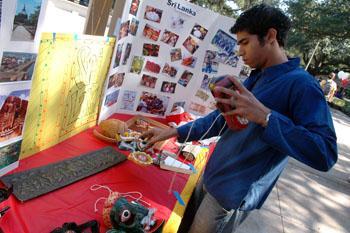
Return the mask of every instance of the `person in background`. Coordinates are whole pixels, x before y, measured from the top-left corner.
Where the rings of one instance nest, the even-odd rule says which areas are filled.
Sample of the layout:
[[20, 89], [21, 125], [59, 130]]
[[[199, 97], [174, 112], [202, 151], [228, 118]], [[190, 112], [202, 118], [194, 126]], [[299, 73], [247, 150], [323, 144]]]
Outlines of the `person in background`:
[[341, 79], [340, 87], [335, 95], [337, 97], [341, 99], [343, 99], [345, 95], [345, 92], [350, 83], [349, 76], [348, 76], [345, 78]]
[[337, 85], [335, 81], [334, 81], [336, 77], [336, 74], [332, 72], [333, 73], [330, 73], [327, 80], [323, 82], [320, 83], [321, 86], [325, 97], [328, 102], [330, 103], [333, 101], [335, 93], [336, 93], [337, 89]]
[[[227, 76], [234, 85], [237, 91], [221, 87], [215, 87], [215, 91], [225, 93], [229, 98], [216, 98], [216, 102], [231, 106], [232, 110], [222, 113], [217, 109], [204, 117], [177, 128], [164, 130], [154, 128], [141, 135], [148, 140], [148, 146], [160, 141], [176, 136], [180, 142], [184, 142], [188, 135], [188, 141], [197, 140], [208, 130], [207, 138], [219, 135], [222, 129], [221, 136], [207, 164], [203, 175], [187, 207], [179, 232], [202, 233], [230, 233], [235, 231], [251, 211], [261, 208], [264, 202], [273, 188], [290, 157], [320, 171], [327, 171], [337, 162], [337, 151], [336, 136], [330, 112], [322, 91], [316, 79], [299, 66], [300, 58], [288, 58], [284, 50], [287, 35], [291, 25], [290, 19], [280, 10], [265, 4], [260, 4], [249, 9], [241, 14], [230, 31], [236, 35], [239, 47], [239, 54], [243, 59], [244, 63], [254, 69], [242, 85], [234, 76]], [[228, 128], [223, 114], [240, 116], [249, 120], [247, 128], [237, 131]]]

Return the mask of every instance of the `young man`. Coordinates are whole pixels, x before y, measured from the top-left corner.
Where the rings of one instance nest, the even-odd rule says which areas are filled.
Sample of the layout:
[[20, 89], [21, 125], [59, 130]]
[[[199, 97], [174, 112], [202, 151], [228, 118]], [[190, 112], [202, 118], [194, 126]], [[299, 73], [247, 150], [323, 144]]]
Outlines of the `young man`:
[[[188, 141], [197, 140], [214, 124], [207, 137], [217, 136], [222, 128], [225, 127], [216, 147], [207, 164], [202, 180], [205, 185], [197, 184], [194, 200], [199, 197], [200, 203], [189, 232], [194, 233], [233, 232], [244, 219], [250, 211], [261, 207], [287, 163], [289, 156], [294, 158], [307, 165], [321, 171], [327, 171], [333, 166], [337, 159], [336, 137], [330, 112], [320, 87], [316, 80], [309, 74], [299, 67], [299, 58], [288, 59], [283, 49], [290, 26], [290, 20], [280, 10], [261, 3], [241, 14], [230, 32], [237, 34], [240, 55], [246, 64], [255, 69], [243, 85], [233, 77], [229, 77], [239, 92], [224, 88], [216, 87], [216, 91], [220, 91], [232, 97], [225, 99], [215, 99], [219, 103], [223, 103], [232, 106], [232, 110], [224, 114], [236, 114], [249, 120], [248, 128], [238, 131], [229, 130], [225, 124], [225, 120], [218, 110], [214, 111], [206, 116], [176, 129], [164, 131], [156, 129], [146, 132], [143, 136], [148, 137], [150, 145], [156, 142], [176, 135], [179, 141], [185, 140], [192, 124], [193, 126]], [[190, 215], [186, 212], [184, 222], [188, 221]], [[196, 209], [196, 203], [187, 210]]]

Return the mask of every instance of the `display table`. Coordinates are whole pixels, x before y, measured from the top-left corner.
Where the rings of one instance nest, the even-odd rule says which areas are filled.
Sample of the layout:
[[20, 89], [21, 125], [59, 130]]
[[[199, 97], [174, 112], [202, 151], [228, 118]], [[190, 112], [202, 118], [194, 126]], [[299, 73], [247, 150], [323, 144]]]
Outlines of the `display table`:
[[[150, 203], [152, 207], [156, 208], [156, 217], [167, 220], [163, 228], [163, 232], [176, 232], [184, 212], [185, 207], [179, 204], [173, 193], [168, 191], [173, 176], [173, 172], [162, 170], [154, 165], [146, 166], [140, 166], [128, 160], [110, 168], [75, 183], [23, 203], [17, 200], [13, 195], [7, 200], [0, 204], [1, 209], [6, 206], [10, 207], [9, 211], [0, 219], [0, 226], [5, 233], [42, 233], [49, 232], [67, 222], [74, 222], [81, 224], [90, 220], [96, 220], [101, 224], [100, 231], [104, 232], [107, 230], [103, 223], [102, 217], [103, 201], [98, 202], [98, 212], [94, 212], [94, 205], [97, 199], [103, 197], [108, 197], [109, 193], [106, 189], [100, 189], [96, 191], [91, 191], [90, 187], [96, 184], [101, 185], [108, 186], [111, 190], [123, 193], [135, 191], [142, 193], [144, 201]], [[17, 172], [41, 166], [90, 152], [111, 145], [97, 139], [92, 135], [93, 127], [52, 147], [20, 161], [20, 166], [13, 172]], [[172, 190], [177, 191], [181, 194], [182, 199], [187, 203], [198, 179], [204, 164], [196, 164], [197, 173], [193, 175], [177, 174]], [[111, 117], [125, 121], [132, 117], [131, 115], [116, 114]], [[164, 146], [174, 150], [175, 144], [170, 142]], [[156, 119], [160, 121], [164, 123], [164, 119]], [[128, 154], [126, 150], [121, 153]], [[117, 145], [112, 145], [117, 150]]]

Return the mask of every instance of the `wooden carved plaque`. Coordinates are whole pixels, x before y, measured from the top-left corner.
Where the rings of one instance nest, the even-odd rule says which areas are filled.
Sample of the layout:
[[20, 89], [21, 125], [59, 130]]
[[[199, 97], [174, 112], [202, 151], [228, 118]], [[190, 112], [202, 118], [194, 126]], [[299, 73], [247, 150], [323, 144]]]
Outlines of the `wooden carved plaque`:
[[121, 162], [126, 160], [126, 156], [110, 147], [105, 147], [105, 148], [84, 154], [83, 155], [68, 159], [55, 163], [21, 172], [8, 175], [1, 178], [1, 181], [8, 187], [13, 186], [13, 193], [19, 200], [23, 202], [47, 193], [65, 186], [97, 173]]

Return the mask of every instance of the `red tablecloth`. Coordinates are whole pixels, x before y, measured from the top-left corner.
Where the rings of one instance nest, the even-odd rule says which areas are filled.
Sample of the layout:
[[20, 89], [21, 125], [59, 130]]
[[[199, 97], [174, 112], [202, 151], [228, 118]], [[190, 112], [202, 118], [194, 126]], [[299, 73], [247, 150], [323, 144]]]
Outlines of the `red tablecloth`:
[[[156, 217], [168, 220], [171, 214], [177, 201], [174, 195], [168, 191], [173, 173], [169, 171], [162, 170], [153, 165], [144, 167], [127, 160], [113, 167], [77, 182], [52, 192], [26, 202], [22, 203], [12, 196], [7, 200], [0, 204], [0, 209], [6, 206], [10, 206], [10, 210], [0, 219], [0, 226], [5, 233], [44, 233], [50, 231], [66, 222], [75, 222], [79, 224], [95, 219], [101, 224], [100, 232], [105, 232], [106, 228], [103, 223], [102, 217], [103, 201], [98, 202], [98, 212], [94, 212], [94, 203], [99, 198], [108, 196], [108, 191], [103, 189], [91, 192], [90, 187], [95, 184], [103, 185], [107, 186], [114, 191], [123, 192], [137, 191], [143, 193], [143, 199], [157, 209]], [[95, 138], [92, 133], [93, 128], [91, 128], [52, 147], [20, 161], [20, 167], [13, 172], [17, 172], [41, 166], [83, 154], [111, 145]], [[189, 176], [182, 174], [177, 174], [173, 190], [178, 191], [180, 194], [184, 189]], [[133, 116], [119, 114], [112, 117], [125, 121]], [[192, 192], [194, 185], [190, 188], [189, 194]], [[181, 211], [177, 215], [182, 216], [183, 212]], [[116, 145], [112, 146], [117, 149]]]

